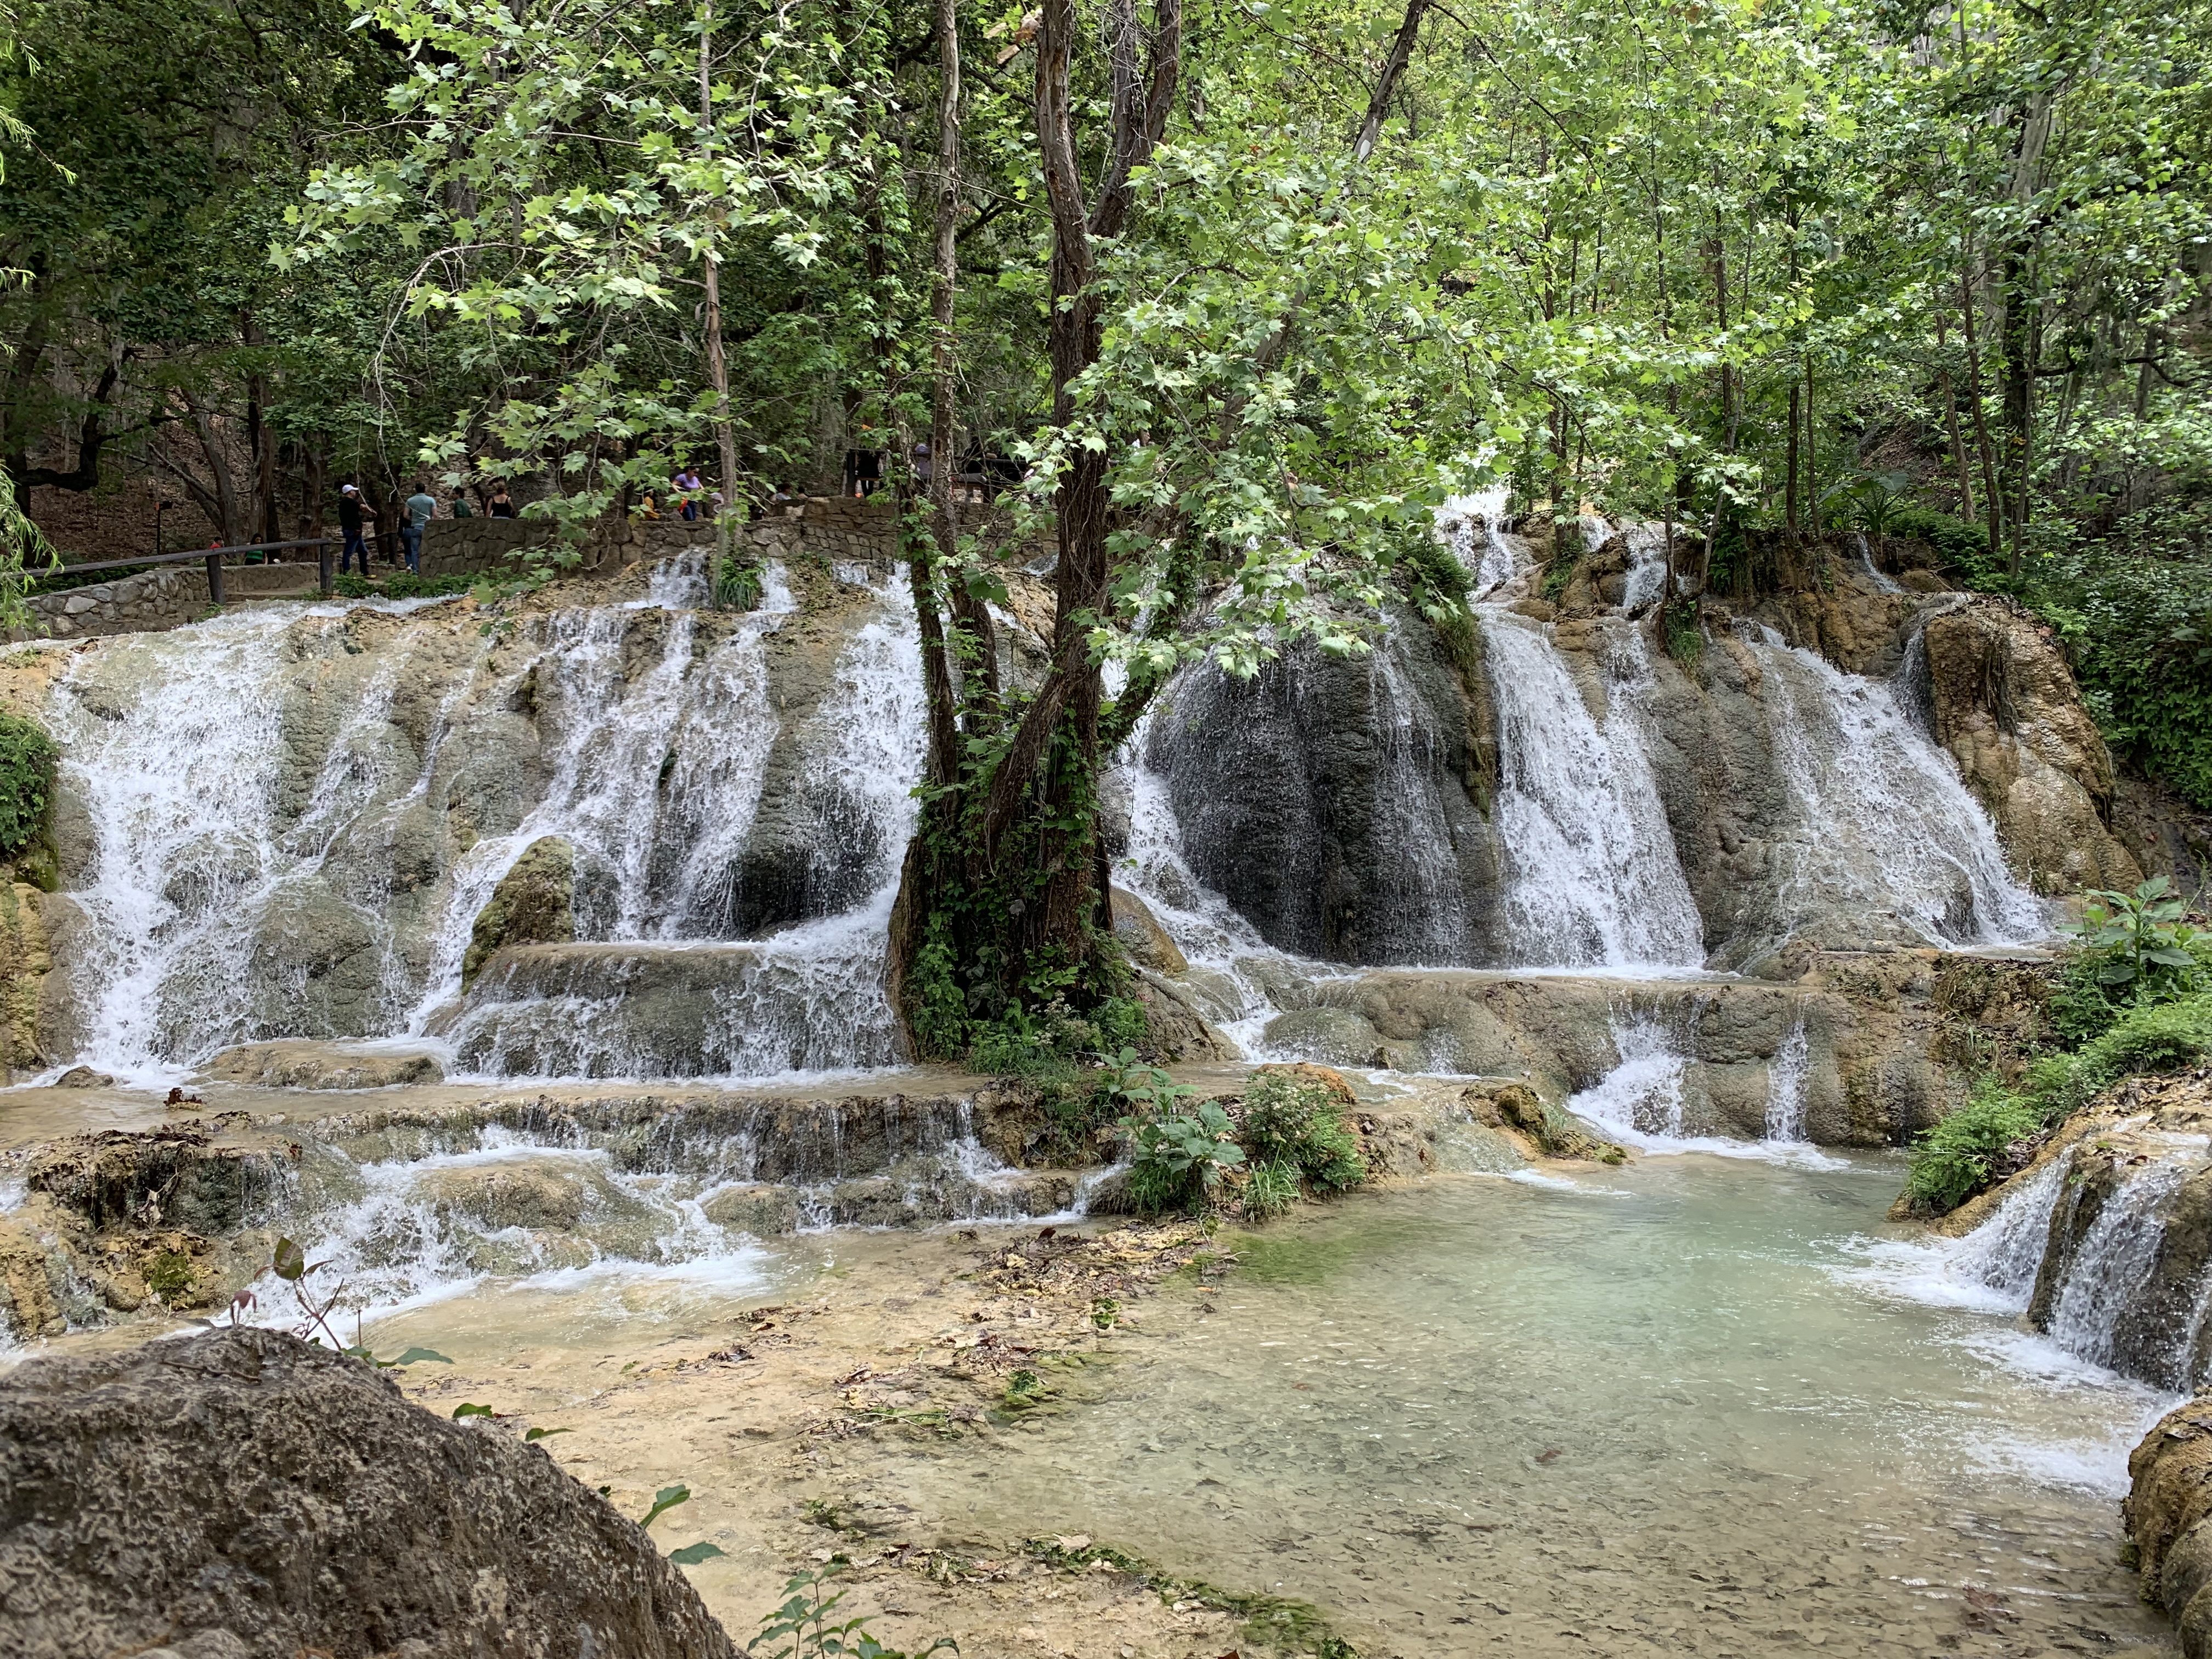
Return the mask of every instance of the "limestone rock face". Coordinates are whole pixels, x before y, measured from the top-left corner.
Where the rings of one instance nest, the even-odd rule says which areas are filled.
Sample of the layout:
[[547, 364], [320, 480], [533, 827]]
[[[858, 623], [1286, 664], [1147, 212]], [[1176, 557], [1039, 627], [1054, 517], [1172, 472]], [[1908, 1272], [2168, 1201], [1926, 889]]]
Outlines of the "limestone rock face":
[[53, 962], [40, 909], [45, 896], [35, 887], [21, 882], [0, 881], [0, 1081], [13, 1083], [20, 1073], [38, 1071], [46, 1062], [46, 1051], [40, 1040], [40, 1003]]
[[565, 838], [547, 836], [532, 843], [497, 884], [491, 897], [473, 923], [471, 942], [463, 960], [464, 984], [469, 983], [497, 951], [510, 945], [568, 943], [575, 939], [574, 848]]
[[545, 1451], [488, 1425], [449, 1423], [404, 1400], [393, 1384], [364, 1364], [266, 1330], [227, 1329], [94, 1358], [30, 1362], [0, 1381], [0, 1565], [10, 1650], [32, 1654], [141, 1652], [167, 1643], [197, 1654], [287, 1659], [307, 1649], [347, 1659], [403, 1651], [426, 1659], [528, 1659], [584, 1652], [651, 1659], [730, 1659], [732, 1645], [678, 1571], [635, 1525], [557, 1467]]
[[1309, 647], [1295, 647], [1245, 682], [1203, 664], [1181, 676], [1152, 718], [1150, 763], [1165, 776], [1193, 873], [1231, 903], [1272, 946], [1314, 959], [1351, 963], [1471, 961], [1486, 937], [1499, 880], [1498, 850], [1485, 811], [1487, 792], [1478, 691], [1462, 678], [1431, 629], [1401, 615], [1389, 638], [1367, 657], [1336, 659]]
[[2161, 1607], [2175, 1620], [2185, 1659], [2206, 1659], [2212, 1655], [2212, 1596], [2203, 1593], [2212, 1580], [2212, 1396], [2200, 1396], [2166, 1415], [2147, 1435], [2130, 1456], [2130, 1492], [2123, 1506], [2124, 1522], [2136, 1549], [2143, 1599]]
[[2111, 831], [2117, 785], [2113, 762], [2060, 652], [2042, 625], [2019, 606], [1985, 596], [1930, 617], [1923, 631], [1930, 705], [1936, 735], [1957, 762], [1966, 781], [1990, 814], [2014, 862], [2037, 891], [2069, 894], [2087, 888], [2130, 888], [2142, 878], [2137, 859]]
[[1115, 938], [1132, 961], [1140, 966], [1170, 976], [1187, 973], [1189, 965], [1180, 948], [1143, 900], [1121, 888], [1109, 889]]
[[234, 1047], [219, 1053], [206, 1068], [206, 1076], [222, 1081], [313, 1091], [352, 1091], [443, 1081], [443, 1067], [435, 1056], [427, 1053], [366, 1051], [312, 1040], [282, 1040]]

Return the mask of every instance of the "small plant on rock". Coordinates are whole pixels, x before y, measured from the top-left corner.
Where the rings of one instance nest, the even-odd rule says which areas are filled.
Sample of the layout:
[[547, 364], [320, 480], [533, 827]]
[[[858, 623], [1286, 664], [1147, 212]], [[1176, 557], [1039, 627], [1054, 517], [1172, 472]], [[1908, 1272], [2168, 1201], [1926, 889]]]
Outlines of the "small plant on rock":
[[2212, 949], [2212, 939], [2185, 921], [2186, 903], [2171, 890], [2169, 878], [2160, 874], [2128, 893], [2098, 890], [2087, 894], [2081, 921], [2070, 927], [2081, 941], [2085, 957], [2094, 964], [2094, 981], [2112, 999], [2152, 1003], [2174, 1000], [2201, 988], [2208, 975], [2201, 952]]
[[1199, 1208], [1211, 1202], [1228, 1171], [1246, 1163], [1246, 1152], [1236, 1143], [1234, 1126], [1222, 1106], [1208, 1100], [1191, 1112], [1148, 1117], [1124, 1116], [1119, 1126], [1131, 1141], [1133, 1157], [1127, 1191], [1139, 1211], [1147, 1213]]
[[1268, 1069], [1254, 1073], [1248, 1084], [1242, 1110], [1241, 1141], [1257, 1164], [1282, 1163], [1320, 1191], [1340, 1191], [1365, 1181], [1367, 1170], [1357, 1133], [1346, 1120], [1338, 1095], [1322, 1078], [1288, 1070]]
[[765, 1619], [757, 1635], [744, 1646], [749, 1659], [925, 1659], [941, 1650], [958, 1650], [951, 1638], [940, 1638], [912, 1656], [884, 1647], [866, 1630], [865, 1621], [857, 1618], [833, 1623], [832, 1615], [844, 1599], [842, 1592], [829, 1592], [830, 1583], [850, 1565], [840, 1559], [817, 1572], [803, 1573], [787, 1581], [785, 1601]]

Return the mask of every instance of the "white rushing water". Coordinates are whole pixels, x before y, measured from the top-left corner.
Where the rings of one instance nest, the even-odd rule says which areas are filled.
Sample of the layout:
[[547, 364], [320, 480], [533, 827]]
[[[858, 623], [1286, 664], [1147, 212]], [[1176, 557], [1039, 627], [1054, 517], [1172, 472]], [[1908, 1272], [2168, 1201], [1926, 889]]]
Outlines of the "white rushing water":
[[[73, 969], [84, 1006], [85, 1055], [124, 1077], [156, 1086], [181, 1075], [176, 1064], [249, 1035], [249, 1012], [235, 990], [264, 915], [345, 852], [356, 814], [398, 765], [383, 718], [394, 689], [391, 672], [379, 675], [368, 697], [346, 713], [299, 812], [287, 822], [281, 701], [268, 694], [283, 663], [284, 629], [300, 611], [289, 605], [233, 612], [194, 628], [109, 642], [97, 658], [80, 658], [62, 679], [48, 711], [67, 787], [83, 809], [92, 856], [73, 897], [84, 914]], [[374, 881], [360, 880], [344, 896], [355, 926], [389, 937]], [[100, 684], [82, 678], [91, 663], [109, 672]], [[127, 701], [115, 696], [118, 682], [137, 689]]]
[[1806, 1097], [1809, 1066], [1809, 1042], [1802, 1016], [1792, 1022], [1791, 1028], [1769, 1063], [1769, 1097], [1765, 1121], [1765, 1139], [1779, 1144], [1804, 1144], [1806, 1140]]
[[1893, 915], [1931, 943], [1959, 945], [2024, 944], [2048, 935], [2048, 908], [2013, 878], [1989, 817], [1961, 781], [1956, 768], [1905, 710], [1892, 684], [1842, 672], [1813, 653], [1789, 647], [1764, 629], [1753, 630], [1748, 645], [1761, 667], [1773, 748], [1796, 815], [1796, 836], [1777, 845], [1779, 933], [1823, 912], [1861, 910]]
[[1604, 722], [1595, 719], [1541, 623], [1487, 606], [1482, 613], [1486, 664], [1497, 709], [1499, 781], [1493, 811], [1507, 881], [1503, 906], [1502, 955], [1515, 964], [1537, 967], [1696, 968], [1704, 961], [1702, 927], [1657, 791], [1634, 700], [1649, 674], [1638, 636], [1629, 631], [1613, 665]]
[[[224, 1045], [274, 1036], [419, 1035], [454, 1003], [473, 921], [501, 878], [541, 836], [562, 836], [574, 847], [579, 933], [604, 941], [710, 943], [732, 938], [733, 890], [783, 722], [769, 689], [765, 646], [794, 608], [779, 567], [769, 567], [762, 608], [704, 627], [705, 564], [696, 556], [655, 568], [645, 599], [558, 611], [498, 653], [489, 638], [437, 659], [441, 688], [426, 703], [409, 653], [393, 648], [348, 702], [332, 705], [301, 673], [295, 627], [343, 628], [344, 606], [260, 605], [170, 633], [112, 641], [74, 660], [50, 707], [86, 865], [71, 896], [85, 913], [72, 963], [87, 1034], [78, 1056], [136, 1083], [166, 1085]], [[728, 981], [709, 990], [727, 1035], [718, 1063], [738, 1075], [884, 1064], [893, 1054], [882, 984], [883, 927], [912, 820], [921, 749], [921, 694], [910, 600], [894, 581], [850, 634], [792, 769], [811, 832], [790, 830], [812, 916], [727, 953]], [[488, 744], [511, 745], [515, 709], [527, 709], [533, 783], [513, 833], [472, 838], [450, 869], [424, 868], [422, 836], [434, 817], [461, 810]], [[575, 1001], [563, 1072], [606, 1075], [614, 1058], [646, 1052], [619, 991]], [[305, 963], [295, 987], [269, 963], [270, 939], [289, 939]]]

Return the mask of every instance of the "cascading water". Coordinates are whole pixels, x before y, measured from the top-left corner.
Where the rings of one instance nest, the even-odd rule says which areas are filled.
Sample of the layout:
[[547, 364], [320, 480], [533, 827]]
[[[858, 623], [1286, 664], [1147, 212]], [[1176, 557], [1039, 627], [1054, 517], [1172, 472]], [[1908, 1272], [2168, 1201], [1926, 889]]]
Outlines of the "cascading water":
[[1663, 1150], [1683, 1139], [1685, 1057], [1676, 1050], [1673, 1036], [1659, 1020], [1645, 1013], [1615, 1019], [1612, 1032], [1619, 1062], [1595, 1084], [1572, 1095], [1567, 1109], [1616, 1139], [1645, 1151]]
[[1520, 574], [1530, 561], [1531, 550], [1524, 541], [1504, 532], [1502, 522], [1508, 491], [1499, 488], [1477, 494], [1450, 498], [1436, 512], [1437, 532], [1472, 579], [1471, 597], [1480, 599]]
[[[78, 656], [58, 687], [49, 719], [64, 747], [64, 813], [77, 854], [68, 894], [84, 912], [70, 963], [84, 1027], [77, 1056], [144, 1082], [166, 1081], [229, 1043], [283, 1036], [374, 1037], [451, 1025], [473, 921], [503, 874], [541, 836], [562, 836], [574, 848], [577, 931], [584, 940], [704, 953], [686, 969], [719, 1036], [696, 1043], [709, 1074], [844, 1068], [888, 1062], [895, 1041], [881, 984], [884, 924], [912, 817], [921, 723], [914, 624], [902, 587], [842, 587], [839, 618], [858, 615], [823, 687], [792, 705], [771, 684], [769, 647], [794, 607], [773, 565], [760, 611], [713, 618], [688, 608], [704, 596], [704, 566], [695, 557], [654, 569], [646, 599], [555, 611], [510, 641], [434, 622], [395, 629], [378, 614], [420, 607], [262, 606], [173, 633], [117, 641]], [[561, 995], [574, 1039], [548, 1050], [562, 1074], [609, 1074], [616, 1058], [648, 1054], [665, 1000], [625, 1036], [622, 973], [594, 994], [572, 972]], [[754, 874], [765, 777], [779, 766], [780, 924], [739, 945], [736, 897]], [[498, 1072], [509, 1045], [490, 1036], [470, 1062]], [[559, 978], [559, 964], [532, 960], [527, 972]]]
[[1703, 962], [1702, 928], [1658, 794], [1632, 703], [1640, 680], [1650, 673], [1639, 636], [1629, 632], [1615, 660], [1605, 724], [1595, 720], [1541, 625], [1499, 608], [1484, 607], [1481, 616], [1491, 685], [1498, 712], [1499, 786], [1493, 811], [1508, 880], [1503, 904], [1503, 955], [1518, 966], [1696, 968]]
[[1782, 1145], [1806, 1143], [1806, 1097], [1809, 1066], [1809, 1041], [1802, 1017], [1794, 1021], [1784, 1042], [1769, 1063], [1769, 1097], [1765, 1123], [1765, 1139]]
[[[748, 1076], [884, 1066], [896, 1059], [896, 1026], [882, 988], [883, 944], [913, 818], [921, 757], [921, 674], [911, 607], [895, 582], [876, 594], [885, 613], [860, 627], [848, 644], [812, 725], [826, 739], [803, 757], [792, 792], [809, 811], [808, 885], [859, 901], [747, 943], [710, 942], [729, 910], [731, 872], [752, 823], [763, 768], [778, 729], [764, 688], [730, 685], [738, 672], [759, 673], [757, 651], [670, 706], [647, 686], [639, 726], [599, 750], [615, 757], [604, 769], [574, 769], [525, 826], [458, 888], [441, 939], [441, 961], [453, 963], [446, 984], [428, 995], [417, 1020], [443, 1031], [466, 1067], [494, 1076]], [[498, 878], [534, 838], [592, 836], [629, 823], [621, 898], [605, 948], [571, 947], [507, 965], [455, 1016], [437, 1014], [456, 989], [469, 925]], [[723, 815], [698, 835], [675, 834], [653, 810], [696, 799]], [[596, 684], [587, 652], [568, 653], [588, 684]], [[654, 854], [664, 855], [666, 880], [650, 881]]]
[[1966, 789], [1954, 768], [1907, 714], [1891, 684], [1844, 674], [1811, 653], [1786, 647], [1770, 630], [1756, 629], [1748, 645], [1760, 665], [1775, 753], [1796, 816], [1794, 836], [1778, 844], [1778, 935], [1787, 934], [1819, 913], [1857, 910], [1893, 916], [1928, 942], [1954, 945], [2021, 944], [2040, 939], [2049, 931], [2045, 906], [2012, 878], [1989, 817]]
[[[82, 1052], [105, 1066], [153, 1084], [172, 1078], [177, 1063], [267, 1030], [267, 1014], [239, 993], [260, 927], [335, 858], [349, 923], [370, 936], [386, 933], [374, 874], [347, 866], [356, 817], [406, 759], [392, 745], [384, 716], [395, 689], [387, 672], [344, 717], [298, 809], [286, 810], [297, 782], [285, 775], [283, 726], [289, 712], [267, 690], [278, 678], [289, 616], [263, 611], [224, 616], [192, 629], [131, 638], [72, 663], [49, 708], [66, 789], [82, 809], [90, 860], [71, 896], [85, 917], [73, 969], [85, 1009]], [[317, 988], [302, 981], [293, 994], [312, 1007]]]

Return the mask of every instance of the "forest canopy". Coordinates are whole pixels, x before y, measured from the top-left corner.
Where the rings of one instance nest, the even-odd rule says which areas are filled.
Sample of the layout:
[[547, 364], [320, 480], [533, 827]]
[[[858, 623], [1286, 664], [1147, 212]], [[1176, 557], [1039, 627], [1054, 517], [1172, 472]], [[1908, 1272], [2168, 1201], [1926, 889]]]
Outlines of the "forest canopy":
[[[572, 536], [697, 465], [731, 506], [840, 488], [848, 455], [872, 456], [902, 501], [931, 683], [933, 875], [907, 953], [999, 978], [947, 1006], [1036, 1006], [1087, 981], [1078, 921], [1097, 904], [1085, 804], [1099, 764], [1176, 665], [1204, 652], [1246, 672], [1299, 635], [1357, 653], [1394, 594], [1451, 617], [1465, 587], [1436, 557], [1430, 517], [1449, 497], [1498, 487], [1540, 543], [1586, 507], [1664, 524], [1680, 617], [1818, 573], [1844, 537], [1914, 535], [1936, 545], [1958, 580], [2021, 597], [2062, 635], [2115, 746], [2202, 805], [2212, 805], [2212, 403], [2205, 391], [2212, 257], [2212, 10], [2201, 0], [1969, 0], [1930, 9], [1885, 0], [1063, 0], [875, 4], [836, 0], [34, 0], [15, 16], [1, 76], [7, 476], [16, 490], [98, 492], [125, 468], [174, 481], [234, 541], [319, 525], [340, 478], [395, 494], [421, 476], [457, 490], [495, 479]], [[977, 465], [1022, 479], [1007, 534], [1058, 538], [1054, 659], [1033, 692], [996, 684], [991, 550], [947, 481]]]

